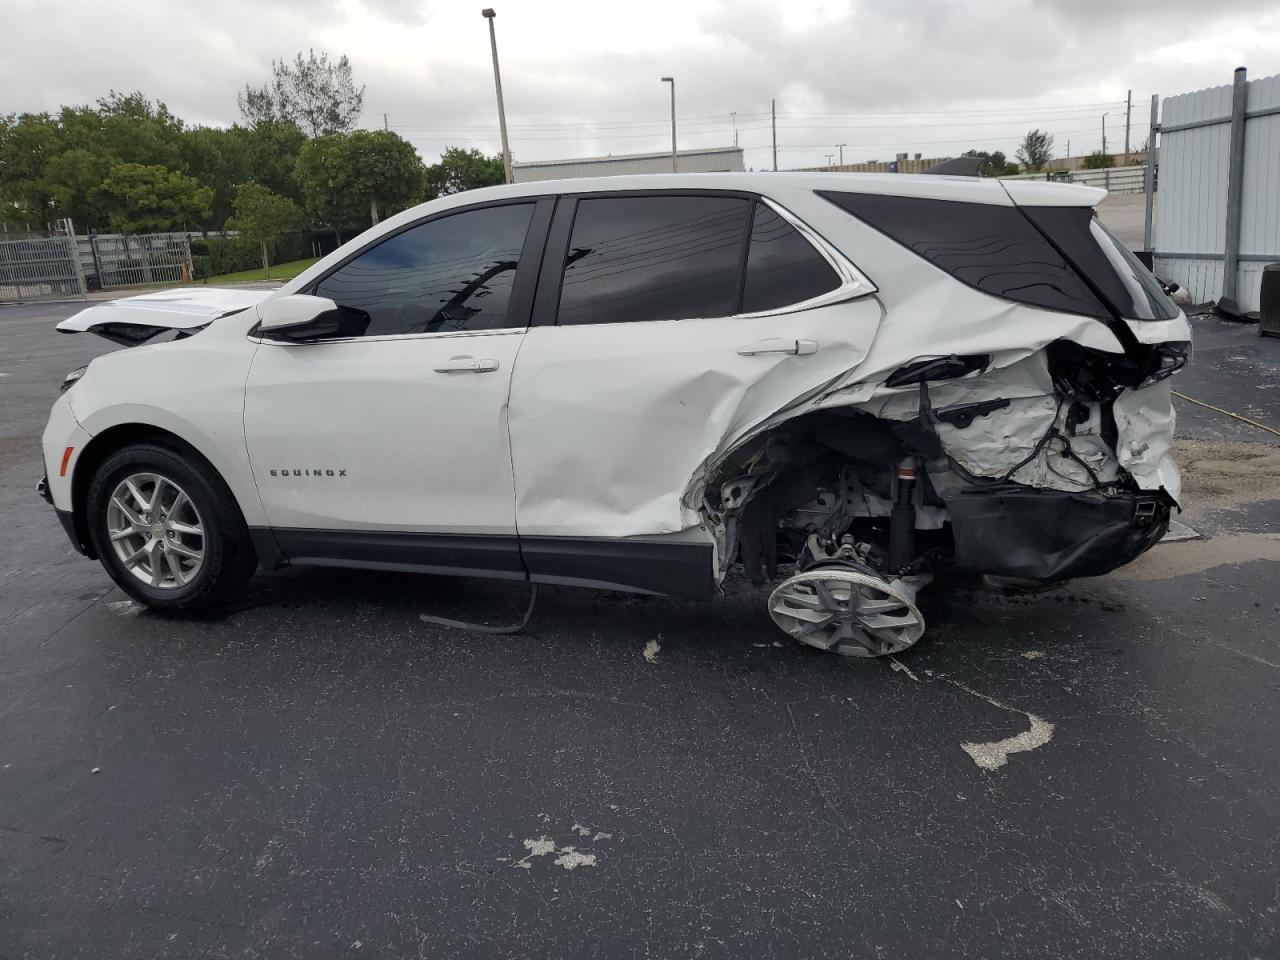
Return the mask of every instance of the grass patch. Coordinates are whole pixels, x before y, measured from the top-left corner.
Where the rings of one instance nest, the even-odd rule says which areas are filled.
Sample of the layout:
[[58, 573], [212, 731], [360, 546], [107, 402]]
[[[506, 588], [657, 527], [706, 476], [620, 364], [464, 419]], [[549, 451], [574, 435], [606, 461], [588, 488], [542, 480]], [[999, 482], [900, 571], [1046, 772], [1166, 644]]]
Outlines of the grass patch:
[[223, 283], [262, 280], [285, 280], [294, 278], [317, 261], [317, 258], [309, 258], [278, 264], [273, 264], [270, 269], [270, 278], [262, 268], [234, 273], [210, 277], [207, 283]]

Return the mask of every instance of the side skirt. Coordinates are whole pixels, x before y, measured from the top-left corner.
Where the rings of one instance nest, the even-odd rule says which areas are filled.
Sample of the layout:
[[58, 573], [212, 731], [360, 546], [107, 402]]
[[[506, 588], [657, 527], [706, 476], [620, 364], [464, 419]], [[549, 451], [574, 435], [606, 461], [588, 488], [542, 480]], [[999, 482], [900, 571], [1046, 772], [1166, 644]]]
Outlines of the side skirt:
[[278, 528], [251, 528], [250, 532], [264, 569], [270, 570], [288, 564], [397, 571], [534, 582], [670, 596], [683, 599], [709, 600], [716, 594], [711, 544], [680, 543], [661, 540], [541, 538]]

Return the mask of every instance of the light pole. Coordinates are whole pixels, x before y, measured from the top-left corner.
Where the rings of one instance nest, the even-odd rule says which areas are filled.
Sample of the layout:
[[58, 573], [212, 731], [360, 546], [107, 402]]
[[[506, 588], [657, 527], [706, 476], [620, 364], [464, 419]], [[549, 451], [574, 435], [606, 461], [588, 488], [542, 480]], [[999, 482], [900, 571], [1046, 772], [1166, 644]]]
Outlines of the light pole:
[[1108, 112], [1104, 112], [1101, 119], [1102, 139], [1102, 154], [1106, 155], [1106, 118], [1109, 114]]
[[838, 144], [837, 147], [839, 151], [839, 165], [843, 168], [843, 150], [848, 144]]
[[508, 139], [496, 41], [496, 35], [494, 21], [497, 14], [493, 8], [484, 8], [481, 15], [488, 20], [500, 129], [505, 183], [513, 183], [512, 165]]
[[827, 163], [827, 169], [830, 170], [832, 165], [832, 162], [835, 156], [834, 154], [827, 154], [825, 156]]
[[736, 111], [730, 114], [731, 118], [731, 122], [733, 129], [733, 144], [736, 148], [738, 145], [738, 136], [736, 126]]
[[678, 172], [677, 163], [676, 115], [675, 108], [675, 94], [674, 77], [660, 77], [661, 82], [670, 83], [671, 119], [671, 147], [672, 169], [673, 173]]

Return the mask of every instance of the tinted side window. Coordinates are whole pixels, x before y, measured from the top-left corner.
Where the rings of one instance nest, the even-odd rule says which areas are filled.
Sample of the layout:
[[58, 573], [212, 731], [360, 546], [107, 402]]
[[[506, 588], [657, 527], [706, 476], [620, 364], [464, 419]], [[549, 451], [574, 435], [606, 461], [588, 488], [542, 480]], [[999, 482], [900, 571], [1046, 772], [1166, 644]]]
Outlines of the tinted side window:
[[801, 302], [828, 292], [839, 286], [840, 278], [827, 261], [799, 232], [767, 205], [758, 202], [755, 210], [745, 275], [742, 311], [747, 313], [774, 309]]
[[1109, 319], [1111, 314], [1081, 278], [1017, 207], [919, 198], [823, 191], [821, 195], [969, 286], [1003, 298], [1050, 309]]
[[1164, 293], [1158, 282], [1133, 254], [1100, 224], [1089, 207], [1026, 207], [1023, 212], [1057, 244], [1076, 267], [1096, 285], [1103, 295], [1121, 316], [1136, 320], [1171, 319], [1177, 315], [1177, 308]]
[[382, 242], [336, 270], [317, 285], [315, 295], [333, 299], [347, 315], [359, 317], [366, 336], [504, 328], [511, 289], [534, 205], [530, 203], [490, 207], [462, 212], [413, 227]]
[[559, 308], [559, 324], [608, 323], [727, 316], [737, 313], [742, 251], [750, 205], [745, 199], [703, 196], [593, 197], [579, 201], [570, 240]]

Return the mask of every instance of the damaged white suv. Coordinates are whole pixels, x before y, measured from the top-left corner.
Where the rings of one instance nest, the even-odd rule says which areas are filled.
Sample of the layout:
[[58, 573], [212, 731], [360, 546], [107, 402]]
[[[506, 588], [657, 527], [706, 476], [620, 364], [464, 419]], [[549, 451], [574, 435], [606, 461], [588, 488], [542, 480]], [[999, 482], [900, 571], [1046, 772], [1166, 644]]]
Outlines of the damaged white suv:
[[1179, 494], [1169, 376], [1187, 360], [1190, 327], [1159, 284], [1093, 216], [1103, 190], [1041, 183], [905, 175], [711, 174], [612, 178], [506, 186], [454, 195], [409, 210], [365, 232], [277, 291], [182, 290], [95, 305], [58, 325], [131, 345], [71, 375], [44, 434], [45, 491], [75, 545], [141, 603], [173, 611], [207, 608], [233, 593], [257, 567], [308, 564], [490, 577], [711, 599], [735, 564], [756, 584], [769, 583], [768, 612], [790, 636], [820, 648], [860, 656], [897, 653], [924, 633], [915, 592], [936, 573], [950, 569], [1041, 583], [1104, 573], [1133, 559], [1161, 537]]

